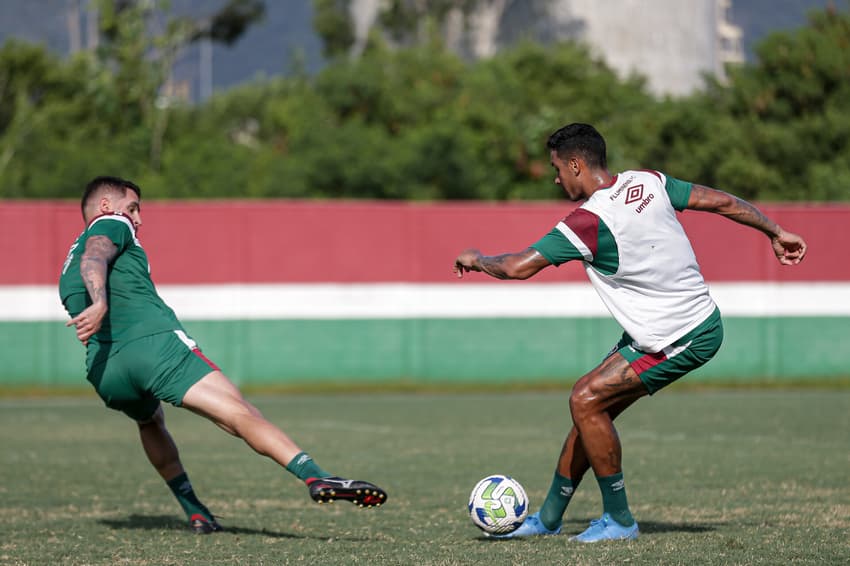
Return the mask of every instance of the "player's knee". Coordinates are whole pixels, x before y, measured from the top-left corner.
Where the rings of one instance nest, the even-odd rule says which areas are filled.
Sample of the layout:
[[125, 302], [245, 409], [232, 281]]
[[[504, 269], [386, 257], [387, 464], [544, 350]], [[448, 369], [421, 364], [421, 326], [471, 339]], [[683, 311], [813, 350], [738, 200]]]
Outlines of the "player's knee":
[[597, 404], [597, 397], [591, 387], [584, 381], [579, 381], [573, 388], [569, 399], [569, 403], [572, 416], [574, 420], [580, 419], [594, 412]]
[[257, 420], [262, 418], [250, 403], [244, 402], [238, 403], [234, 403], [227, 408], [229, 409], [216, 420], [217, 424], [234, 436], [244, 438], [244, 432], [255, 425]]
[[584, 394], [584, 388], [577, 383], [572, 390], [569, 399], [569, 407], [574, 419], [583, 412], [586, 405], [586, 398]]

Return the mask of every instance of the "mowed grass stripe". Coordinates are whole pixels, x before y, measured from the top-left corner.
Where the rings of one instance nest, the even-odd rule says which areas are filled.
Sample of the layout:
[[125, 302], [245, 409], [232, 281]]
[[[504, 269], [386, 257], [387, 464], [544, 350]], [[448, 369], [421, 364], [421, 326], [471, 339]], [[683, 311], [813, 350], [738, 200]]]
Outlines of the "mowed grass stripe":
[[[566, 389], [539, 393], [401, 394], [250, 396], [267, 417], [287, 430], [330, 471], [373, 480], [390, 491], [389, 503], [382, 508], [365, 511], [343, 504], [317, 507], [299, 482], [208, 422], [179, 409], [167, 408], [166, 417], [197, 490], [230, 532], [201, 538], [186, 531], [178, 505], [144, 458], [133, 422], [103, 407], [98, 399], [4, 400], [0, 418], [0, 564], [620, 564], [846, 564], [850, 551], [846, 534], [850, 528], [850, 391], [693, 391], [675, 387], [639, 402], [619, 419], [629, 497], [643, 535], [634, 543], [579, 546], [564, 536], [525, 541], [489, 541], [466, 518], [465, 503], [475, 482], [488, 473], [508, 473], [523, 482], [535, 511], [544, 499], [559, 448], [570, 422]], [[580, 487], [565, 518], [564, 534], [574, 535], [601, 512], [597, 484], [589, 475]]]

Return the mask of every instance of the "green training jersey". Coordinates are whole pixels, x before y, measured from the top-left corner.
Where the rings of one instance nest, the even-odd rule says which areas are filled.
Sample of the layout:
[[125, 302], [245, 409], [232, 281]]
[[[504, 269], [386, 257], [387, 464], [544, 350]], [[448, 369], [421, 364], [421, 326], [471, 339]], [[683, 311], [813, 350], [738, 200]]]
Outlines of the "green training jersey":
[[93, 236], [106, 236], [116, 245], [118, 253], [107, 273], [107, 298], [109, 307], [100, 330], [89, 340], [89, 346], [106, 347], [116, 351], [120, 345], [134, 339], [167, 331], [184, 330], [175, 314], [158, 295], [150, 276], [150, 269], [147, 255], [136, 237], [134, 225], [124, 214], [106, 214], [94, 219], [72, 245], [63, 266], [59, 282], [60, 299], [70, 316], [74, 317], [92, 303], [85, 286], [80, 271], [80, 262], [87, 240]]

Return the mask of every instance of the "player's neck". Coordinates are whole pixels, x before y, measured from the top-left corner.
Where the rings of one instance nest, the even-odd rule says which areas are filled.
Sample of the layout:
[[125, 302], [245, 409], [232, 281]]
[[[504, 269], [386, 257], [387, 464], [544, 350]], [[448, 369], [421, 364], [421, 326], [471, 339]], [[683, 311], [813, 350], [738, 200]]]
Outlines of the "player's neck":
[[586, 187], [585, 194], [589, 197], [598, 190], [604, 189], [610, 187], [614, 182], [616, 176], [612, 176], [607, 169], [595, 169], [588, 172], [588, 176], [584, 186]]

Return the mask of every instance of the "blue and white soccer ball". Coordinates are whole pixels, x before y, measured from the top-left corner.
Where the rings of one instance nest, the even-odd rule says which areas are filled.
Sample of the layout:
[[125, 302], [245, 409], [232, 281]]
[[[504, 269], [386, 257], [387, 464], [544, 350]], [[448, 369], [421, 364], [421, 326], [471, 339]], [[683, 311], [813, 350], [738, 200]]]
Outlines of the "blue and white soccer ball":
[[486, 533], [491, 534], [503, 534], [511, 532], [520, 526], [528, 514], [528, 500], [525, 490], [519, 482], [508, 476], [496, 474], [486, 477], [477, 483], [470, 495], [468, 509], [472, 522]]

